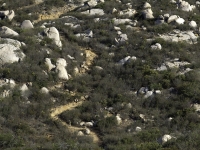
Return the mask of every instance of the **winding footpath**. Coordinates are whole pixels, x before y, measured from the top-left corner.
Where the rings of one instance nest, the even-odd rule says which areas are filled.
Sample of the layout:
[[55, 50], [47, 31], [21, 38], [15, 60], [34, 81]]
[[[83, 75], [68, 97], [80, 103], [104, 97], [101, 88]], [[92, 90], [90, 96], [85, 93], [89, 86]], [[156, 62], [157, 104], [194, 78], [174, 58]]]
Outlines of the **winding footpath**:
[[[52, 109], [50, 115], [50, 116], [52, 119], [52, 120], [60, 122], [63, 126], [67, 127], [70, 131], [74, 133], [75, 132], [77, 132], [81, 130], [82, 130], [86, 129], [84, 128], [73, 126], [70, 125], [65, 122], [58, 117], [60, 114], [66, 111], [69, 111], [76, 108], [77, 107], [82, 105], [83, 101], [80, 101], [76, 103], [74, 102], [72, 102], [68, 104], [59, 106], [55, 108]], [[94, 143], [99, 144], [100, 142], [100, 140], [98, 136], [95, 132], [91, 131], [89, 135], [86, 135], [92, 137]]]

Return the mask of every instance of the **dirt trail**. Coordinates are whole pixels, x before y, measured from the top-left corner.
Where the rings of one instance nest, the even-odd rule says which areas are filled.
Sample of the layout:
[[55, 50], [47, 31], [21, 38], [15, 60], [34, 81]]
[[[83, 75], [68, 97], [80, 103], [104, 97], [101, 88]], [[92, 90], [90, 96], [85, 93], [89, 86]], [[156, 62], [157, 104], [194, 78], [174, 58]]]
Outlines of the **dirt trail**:
[[73, 5], [66, 5], [62, 7], [54, 7], [49, 11], [47, 12], [49, 13], [39, 14], [39, 18], [33, 22], [37, 22], [36, 23], [43, 20], [47, 20], [52, 19], [52, 20], [54, 19], [58, 19], [60, 16], [61, 15], [66, 13], [74, 9], [76, 7]]
[[[84, 130], [85, 128], [78, 127], [72, 126], [61, 120], [58, 116], [62, 113], [69, 110], [75, 109], [75, 107], [77, 107], [81, 105], [82, 105], [83, 101], [80, 101], [76, 103], [74, 102], [54, 108], [51, 110], [51, 114], [50, 115], [51, 117], [54, 121], [58, 121], [62, 123], [61, 124], [65, 126], [72, 132], [77, 132], [81, 130]], [[93, 138], [93, 142], [98, 144], [99, 142], [100, 144], [100, 141], [96, 133], [92, 131], [91, 131], [89, 135], [87, 136], [91, 136]]]

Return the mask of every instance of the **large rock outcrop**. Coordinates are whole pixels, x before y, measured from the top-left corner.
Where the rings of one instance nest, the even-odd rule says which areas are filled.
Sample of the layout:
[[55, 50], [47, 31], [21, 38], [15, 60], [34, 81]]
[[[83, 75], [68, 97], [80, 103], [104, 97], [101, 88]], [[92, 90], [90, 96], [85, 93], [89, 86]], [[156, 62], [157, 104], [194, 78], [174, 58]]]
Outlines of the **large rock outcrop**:
[[21, 44], [22, 43], [16, 40], [10, 39], [2, 39], [0, 40], [4, 43], [2, 44], [0, 44], [0, 64], [2, 65], [6, 63], [10, 63], [17, 62], [21, 60], [25, 57], [25, 54], [24, 53], [20, 51]]
[[19, 34], [13, 30], [5, 26], [2, 26], [0, 29], [0, 36], [18, 36]]

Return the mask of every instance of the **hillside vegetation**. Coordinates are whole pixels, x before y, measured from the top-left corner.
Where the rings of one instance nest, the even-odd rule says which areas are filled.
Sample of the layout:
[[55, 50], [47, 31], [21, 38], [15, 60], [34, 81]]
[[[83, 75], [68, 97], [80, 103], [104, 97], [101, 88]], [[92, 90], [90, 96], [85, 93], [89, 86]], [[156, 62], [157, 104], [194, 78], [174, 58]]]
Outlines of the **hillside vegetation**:
[[5, 150], [138, 150], [199, 150], [200, 144], [200, 54], [199, 48], [200, 1], [192, 0], [161, 0], [157, 1], [153, 0], [54, 0], [0, 0], [0, 119], [0, 149]]

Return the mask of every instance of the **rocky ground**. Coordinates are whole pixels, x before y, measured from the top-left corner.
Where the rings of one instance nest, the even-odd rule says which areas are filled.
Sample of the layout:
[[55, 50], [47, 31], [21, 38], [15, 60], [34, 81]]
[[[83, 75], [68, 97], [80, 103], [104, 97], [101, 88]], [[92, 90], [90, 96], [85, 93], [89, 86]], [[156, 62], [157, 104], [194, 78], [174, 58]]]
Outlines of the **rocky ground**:
[[200, 137], [199, 114], [200, 95], [199, 72], [200, 65], [199, 56], [199, 47], [200, 1], [192, 0], [183, 1], [179, 0], [140, 1], [134, 0], [111, 0], [107, 1], [99, 0], [80, 1], [50, 0], [10, 1], [0, 0], [0, 67], [0, 128], [1, 132], [0, 139], [0, 149], [7, 149], [104, 149], [109, 150], [128, 149], [132, 150], [161, 149], [198, 149]]

